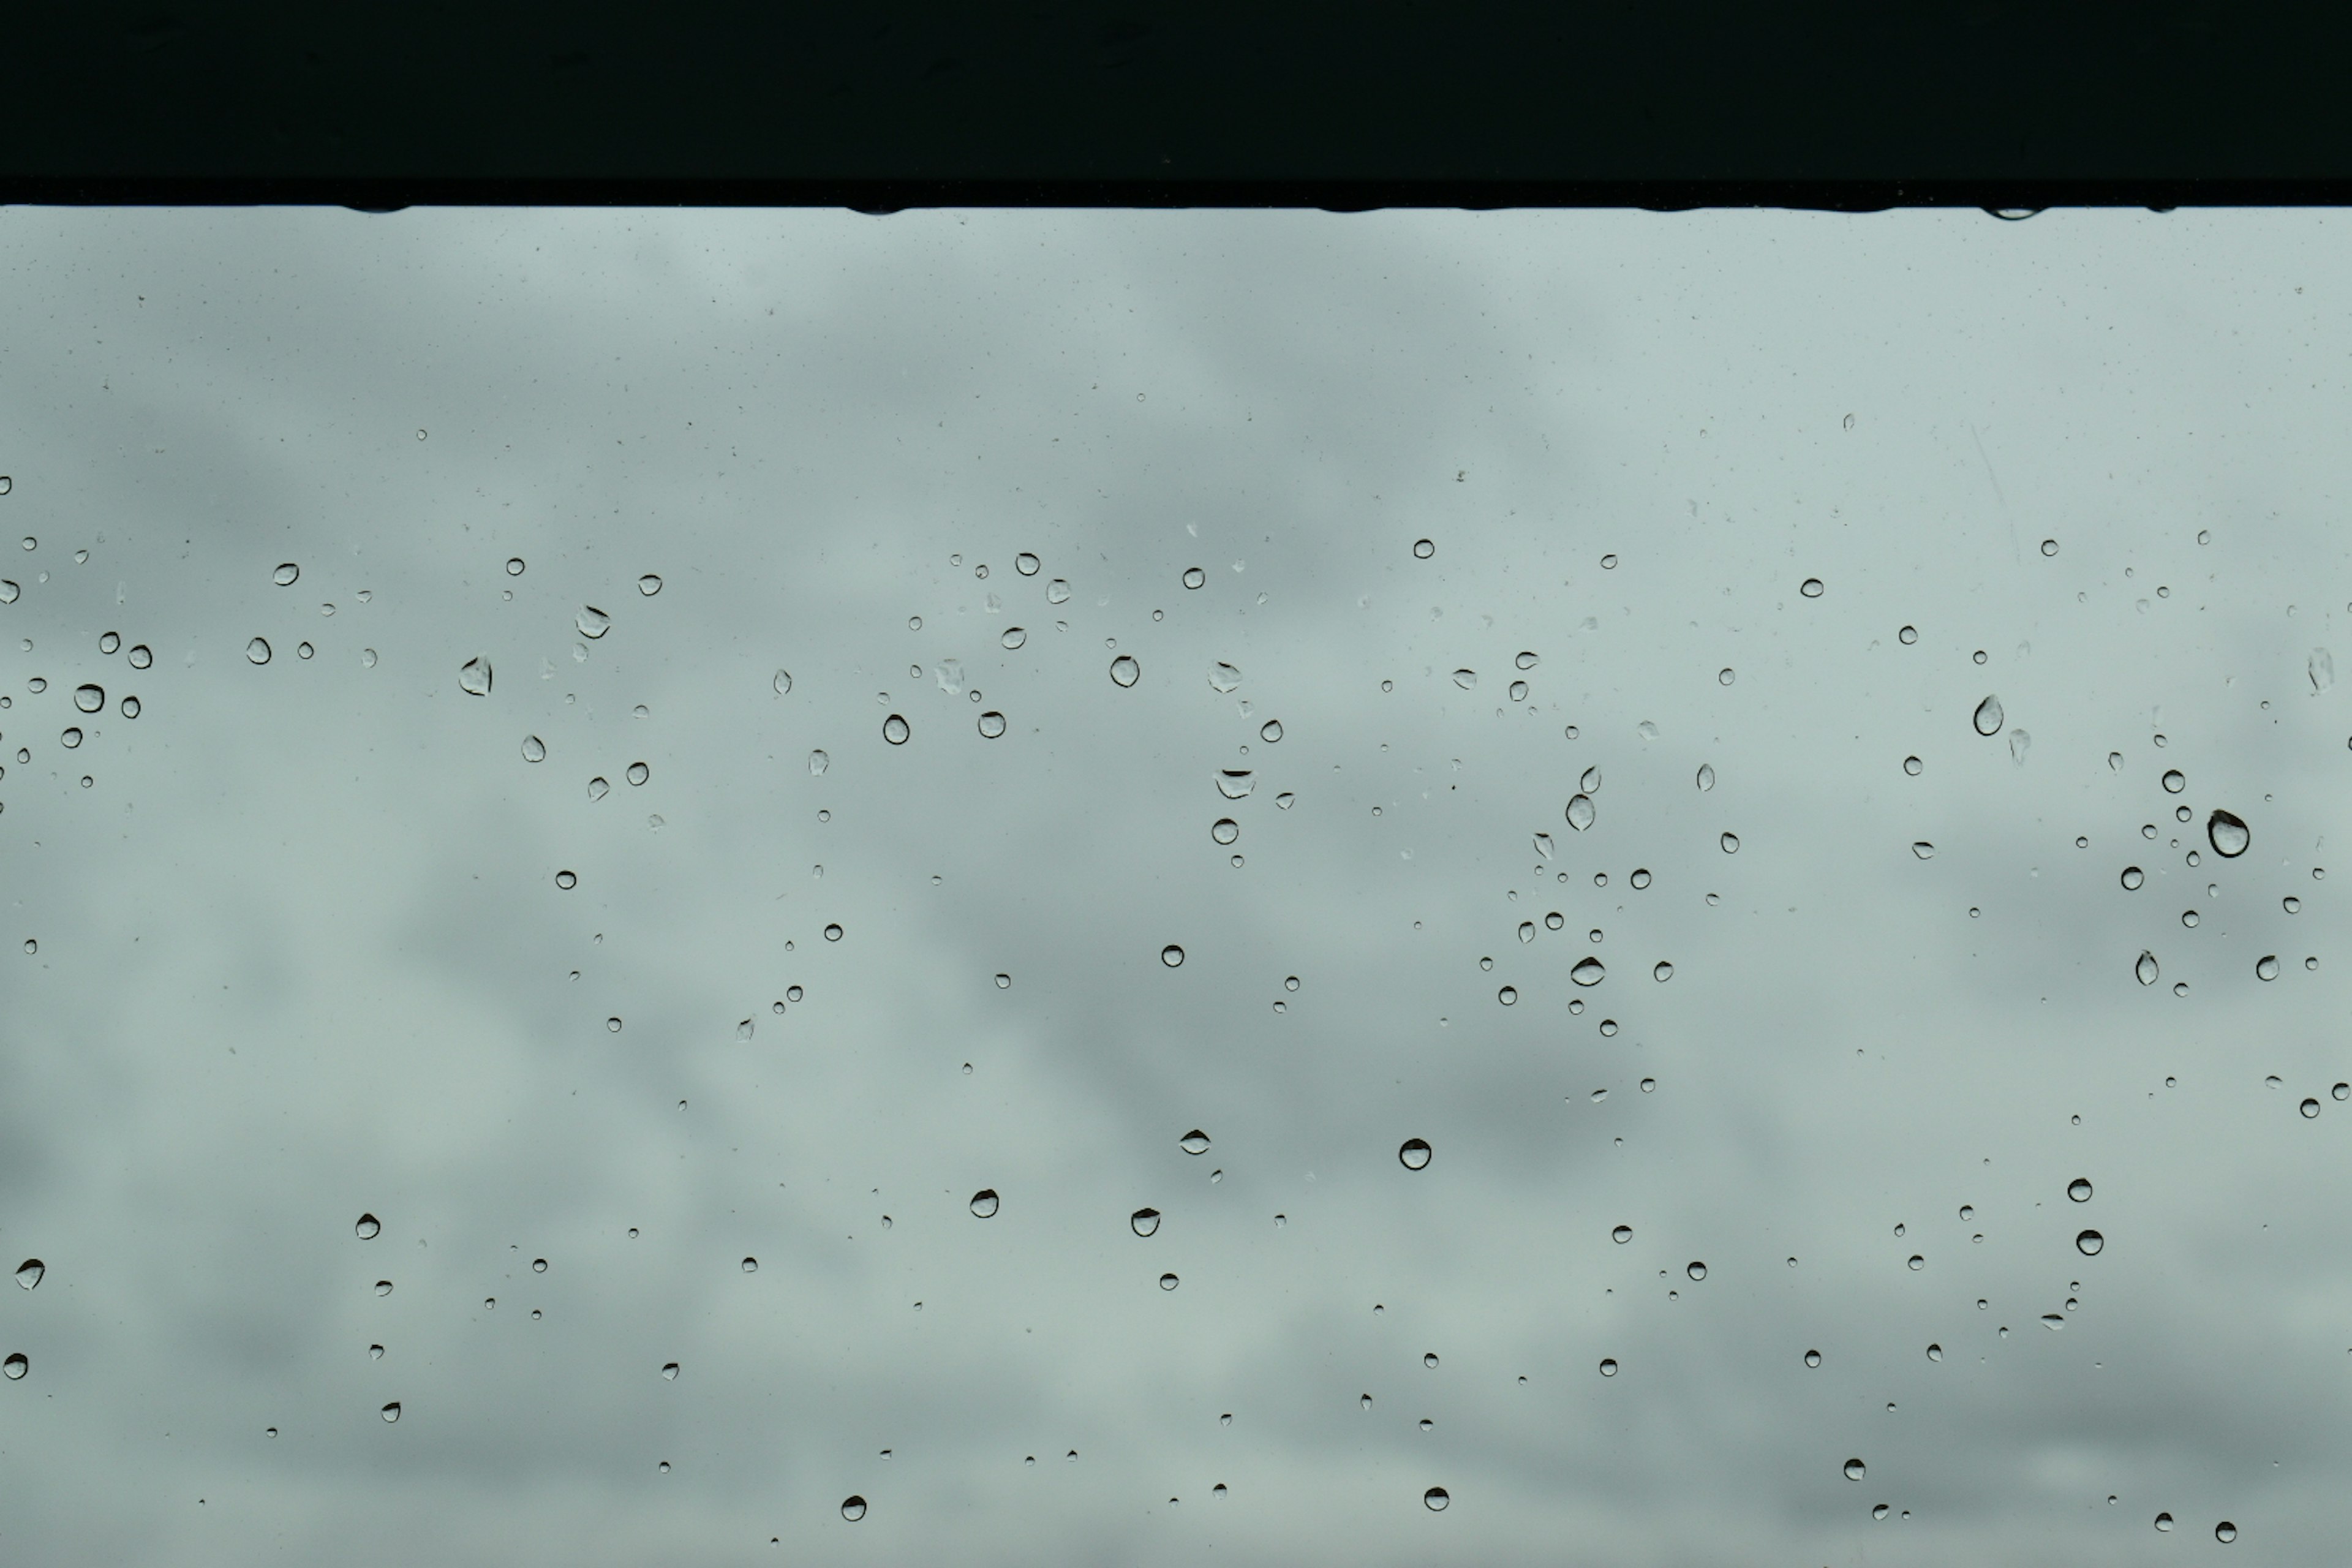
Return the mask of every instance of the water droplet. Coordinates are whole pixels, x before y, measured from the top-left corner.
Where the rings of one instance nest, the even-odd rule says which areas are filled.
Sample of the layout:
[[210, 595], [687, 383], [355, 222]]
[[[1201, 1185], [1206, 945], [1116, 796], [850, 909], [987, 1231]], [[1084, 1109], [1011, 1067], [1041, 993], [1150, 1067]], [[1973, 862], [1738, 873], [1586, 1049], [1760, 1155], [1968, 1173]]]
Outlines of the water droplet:
[[1139, 1237], [1149, 1237], [1155, 1234], [1160, 1226], [1161, 1216], [1160, 1211], [1148, 1207], [1136, 1210], [1130, 1216], [1130, 1227]]
[[664, 1364], [660, 1370], [660, 1375], [666, 1380], [676, 1381], [680, 1370], [679, 1363], [672, 1362]]
[[1696, 788], [1702, 792], [1711, 791], [1715, 787], [1716, 778], [1715, 771], [1710, 764], [1702, 764], [1696, 775]]
[[2281, 969], [2276, 954], [2263, 956], [2258, 960], [2255, 969], [2258, 979], [2266, 982], [2274, 980]]
[[1818, 1368], [1822, 1363], [1822, 1353], [1817, 1350], [1809, 1350], [1803, 1353], [1802, 1362], [1809, 1368]]
[[[1441, 1487], [1433, 1487], [1426, 1489], [1423, 1500], [1426, 1508], [1433, 1511], [1444, 1511], [1451, 1499], [1446, 1489]], [[1417, 546], [1415, 553], [1421, 553]]]
[[2306, 1098], [2301, 1103], [2299, 1108], [2302, 1115], [2306, 1119], [2312, 1119], [2319, 1115], [2322, 1108], [2319, 1100], [2315, 1098]]
[[2001, 705], [1997, 696], [1988, 695], [1974, 710], [1972, 721], [1977, 732], [1989, 738], [2000, 732], [2005, 718]]
[[1706, 1276], [1707, 1270], [1704, 1261], [1694, 1260], [1686, 1266], [1687, 1278], [1695, 1281], [1703, 1280]]
[[1866, 1473], [1866, 1467], [1860, 1458], [1853, 1458], [1846, 1461], [1843, 1467], [1843, 1473], [1848, 1480], [1858, 1481], [1864, 1479]]
[[1050, 582], [1047, 587], [1046, 595], [1048, 602], [1058, 605], [1066, 602], [1073, 593], [1067, 581], [1057, 578]]
[[2092, 1183], [2085, 1178], [2076, 1178], [2067, 1187], [2067, 1196], [2074, 1202], [2080, 1203], [2088, 1201], [2093, 1194], [2094, 1190]]
[[2138, 983], [2145, 986], [2154, 984], [2159, 976], [2159, 967], [2157, 960], [2151, 952], [2144, 951], [2136, 963], [2134, 972]]
[[1727, 687], [1733, 685], [1736, 679], [1736, 672], [1730, 668], [1727, 667], [1718, 671], [1718, 680], [1720, 685]]
[[998, 1212], [1000, 1202], [997, 1193], [992, 1189], [982, 1189], [973, 1194], [970, 1202], [971, 1212], [976, 1216], [983, 1219], [994, 1216]]
[[1654, 979], [1662, 984], [1671, 979], [1674, 973], [1674, 965], [1669, 962], [1661, 961], [1654, 966]]
[[1740, 841], [1737, 835], [1727, 831], [1720, 836], [1719, 844], [1722, 852], [1727, 855], [1737, 853], [1740, 846]]
[[1595, 806], [1589, 795], [1579, 794], [1571, 798], [1566, 807], [1566, 819], [1571, 828], [1580, 832], [1591, 827], [1595, 818]]
[[2170, 1532], [2174, 1526], [2173, 1516], [2168, 1512], [2160, 1512], [2155, 1517], [2154, 1527], [2158, 1532]]
[[1589, 987], [1599, 984], [1605, 976], [1605, 968], [1599, 960], [1587, 956], [1571, 968], [1570, 978], [1578, 986]]
[[135, 668], [144, 669], [150, 667], [152, 661], [152, 650], [144, 645], [134, 645], [126, 657], [131, 666]]
[[1261, 727], [1260, 735], [1262, 741], [1267, 743], [1275, 743], [1280, 742], [1284, 734], [1284, 728], [1278, 721], [1269, 721]]
[[2095, 1256], [2103, 1249], [2104, 1238], [2098, 1231], [2087, 1229], [2079, 1233], [2075, 1240], [2078, 1250], [2085, 1256]]
[[374, 1293], [380, 1297], [384, 1297], [393, 1293], [394, 1288], [393, 1282], [387, 1279], [381, 1279], [376, 1281], [373, 1287]]
[[395, 1422], [400, 1418], [401, 1405], [398, 1401], [384, 1404], [381, 1411], [382, 1419], [388, 1424]]
[[1418, 1171], [1423, 1169], [1430, 1163], [1432, 1157], [1431, 1144], [1423, 1139], [1414, 1138], [1405, 1141], [1400, 1147], [1399, 1159], [1407, 1170]]
[[2250, 831], [2243, 820], [2225, 810], [2215, 810], [2208, 819], [2208, 837], [2215, 852], [2224, 858], [2234, 858], [2244, 853], [2250, 844]]
[[1114, 658], [1109, 668], [1110, 677], [1116, 684], [1122, 688], [1132, 688], [1139, 679], [1140, 670], [1139, 663], [1130, 656], [1122, 654]]
[[355, 1223], [354, 1231], [358, 1238], [364, 1241], [375, 1238], [381, 1232], [381, 1222], [371, 1213], [363, 1213]]
[[478, 657], [467, 662], [460, 669], [459, 683], [463, 690], [471, 695], [485, 696], [490, 692], [492, 682], [492, 668], [487, 658]]
[[637, 588], [642, 595], [649, 597], [658, 594], [662, 586], [662, 580], [657, 574], [645, 574], [637, 580]]
[[578, 878], [575, 873], [568, 869], [558, 871], [554, 879], [555, 884], [561, 889], [569, 890], [576, 886]]
[[2331, 1087], [2331, 1097], [2340, 1102], [2352, 1098], [2352, 1084], [2340, 1082]]
[[824, 939], [828, 942], [839, 942], [844, 934], [844, 928], [836, 923], [828, 923], [823, 930]]
[[521, 753], [526, 762], [534, 763], [543, 761], [548, 753], [543, 742], [535, 735], [527, 735], [521, 744]]
[[845, 1520], [854, 1522], [860, 1521], [866, 1516], [867, 1506], [862, 1496], [852, 1495], [845, 1500], [840, 1506], [840, 1513]]
[[104, 707], [105, 694], [101, 687], [92, 684], [85, 684], [77, 688], [73, 695], [74, 705], [80, 711], [86, 713], [96, 713]]
[[1255, 778], [1252, 770], [1222, 770], [1216, 781], [1220, 794], [1228, 799], [1237, 800], [1246, 797], [1255, 787]]
[[1413, 556], [1418, 559], [1430, 559], [1434, 553], [1433, 541], [1424, 538], [1415, 542], [1412, 548]]
[[903, 745], [910, 737], [910, 729], [908, 723], [902, 716], [894, 713], [886, 718], [883, 727], [883, 736], [887, 742], [892, 745]]
[[822, 776], [829, 766], [829, 756], [824, 750], [813, 750], [808, 756], [808, 768], [812, 776]]
[[1932, 1362], [1939, 1363], [1943, 1358], [1943, 1350], [1939, 1343], [1931, 1343], [1927, 1348], [1927, 1357]]
[[1924, 1269], [1924, 1257], [1917, 1255], [1914, 1255], [1906, 1260], [1907, 1268], [1914, 1271]]
[[1465, 690], [1475, 689], [1477, 678], [1474, 670], [1465, 668], [1456, 669], [1452, 676], [1453, 681], [1457, 687]]
[[1602, 1358], [1598, 1365], [1599, 1374], [1604, 1377], [1612, 1377], [1617, 1374], [1619, 1363], [1612, 1358]]
[[1802, 595], [1809, 598], [1816, 598], [1822, 596], [1824, 591], [1824, 585], [1819, 578], [1808, 578], [1801, 583], [1800, 591]]
[[2028, 732], [2021, 728], [2011, 730], [2009, 736], [2009, 747], [2014, 765], [2022, 766], [2031, 744], [2031, 738]]
[[1196, 1156], [1205, 1152], [1211, 1145], [1211, 1138], [1202, 1131], [1196, 1128], [1179, 1138], [1180, 1146], [1187, 1154]]
[[[1224, 662], [1214, 663], [1208, 675], [1208, 683], [1220, 693], [1228, 693], [1235, 689], [1241, 681], [1243, 674], [1236, 666]], [[1133, 679], [1121, 679], [1121, 685], [1133, 685]]]
[[273, 580], [277, 585], [283, 587], [292, 585], [299, 577], [299, 569], [298, 564], [291, 562], [278, 564], [273, 574]]
[[1923, 861], [1932, 859], [1936, 852], [1935, 846], [1929, 841], [1915, 841], [1911, 847], [1916, 858]]
[[99, 645], [102, 654], [110, 655], [117, 651], [121, 645], [121, 639], [119, 634], [110, 631], [101, 635]]
[[2232, 1521], [2223, 1521], [2216, 1524], [2214, 1534], [2217, 1541], [2222, 1543], [2233, 1542], [2237, 1536], [2237, 1529]]
[[1160, 955], [1164, 965], [1171, 969], [1181, 965], [1184, 961], [1184, 951], [1180, 945], [1170, 944], [1163, 947]]
[[1042, 564], [1040, 558], [1035, 553], [1024, 552], [1016, 555], [1015, 564], [1017, 573], [1025, 576], [1032, 576], [1037, 574]]
[[604, 798], [610, 791], [609, 782], [601, 776], [591, 778], [586, 787], [589, 798], [593, 801]]
[[29, 1258], [21, 1263], [16, 1272], [16, 1279], [21, 1289], [29, 1290], [37, 1287], [45, 1276], [46, 1267], [39, 1258]]
[[2121, 875], [2121, 885], [2126, 890], [2137, 890], [2144, 884], [2145, 875], [2141, 868], [2135, 866], [2126, 867]]
[[271, 649], [267, 640], [259, 637], [255, 637], [247, 644], [246, 653], [249, 662], [257, 666], [268, 663], [271, 657]]
[[1179, 1287], [1179, 1276], [1172, 1272], [1167, 1272], [1159, 1277], [1159, 1287], [1164, 1291], [1171, 1291]]
[[1230, 845], [1237, 839], [1240, 830], [1236, 822], [1230, 818], [1221, 818], [1212, 825], [1211, 834], [1213, 841], [1221, 845]]
[[61, 733], [60, 740], [62, 745], [68, 749], [77, 748], [84, 738], [83, 731], [77, 727], [69, 727]]

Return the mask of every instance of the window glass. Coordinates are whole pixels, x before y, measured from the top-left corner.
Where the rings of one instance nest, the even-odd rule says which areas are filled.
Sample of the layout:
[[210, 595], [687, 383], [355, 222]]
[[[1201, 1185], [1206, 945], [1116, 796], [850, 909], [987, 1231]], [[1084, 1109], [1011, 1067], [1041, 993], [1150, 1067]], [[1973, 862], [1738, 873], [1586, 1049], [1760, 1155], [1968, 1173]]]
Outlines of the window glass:
[[2347, 767], [2344, 260], [2336, 214], [1453, 214], [44, 211], [0, 213], [0, 834], [9, 965], [0, 1080], [0, 1447], [12, 1561], [743, 1563], [2125, 1561], [2171, 1539], [2310, 1562], [2334, 1539], [2349, 1353], [2337, 1189], [2352, 1130], [2332, 868]]

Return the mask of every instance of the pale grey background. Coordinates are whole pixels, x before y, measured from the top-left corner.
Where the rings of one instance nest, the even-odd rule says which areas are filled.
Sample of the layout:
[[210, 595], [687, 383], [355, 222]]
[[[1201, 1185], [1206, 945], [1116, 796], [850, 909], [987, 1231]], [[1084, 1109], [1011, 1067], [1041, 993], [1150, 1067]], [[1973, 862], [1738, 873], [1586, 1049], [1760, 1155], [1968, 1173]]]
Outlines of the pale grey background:
[[[2328, 869], [2352, 717], [2313, 650], [2347, 658], [2345, 224], [2337, 214], [1374, 214], [63, 212], [0, 212], [0, 577], [5, 1011], [0, 1015], [0, 1247], [48, 1266], [37, 1290], [0, 1288], [0, 1348], [31, 1362], [0, 1394], [0, 1551], [12, 1562], [2124, 1563], [2229, 1550], [2231, 1562], [2321, 1563], [2340, 1552], [2349, 1457], [2344, 916]], [[2225, 864], [2202, 841], [2217, 805], [2252, 824], [2252, 851]], [[1602, 773], [1590, 832], [1562, 820], [1585, 768]], [[1970, 727], [1988, 692], [2031, 743]]]

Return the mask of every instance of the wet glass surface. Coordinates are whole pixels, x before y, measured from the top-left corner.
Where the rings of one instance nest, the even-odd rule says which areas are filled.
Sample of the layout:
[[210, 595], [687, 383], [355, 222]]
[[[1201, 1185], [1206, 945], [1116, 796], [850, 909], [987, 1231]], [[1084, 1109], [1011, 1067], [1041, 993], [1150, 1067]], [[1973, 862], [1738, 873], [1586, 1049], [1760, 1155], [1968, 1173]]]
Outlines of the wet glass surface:
[[2352, 1122], [2329, 841], [2344, 800], [2345, 261], [2335, 214], [1449, 215], [58, 212], [0, 213], [0, 840], [8, 1003], [0, 1034], [0, 1476], [11, 1562], [1104, 1562], [2125, 1563], [2159, 1540], [2280, 1563], [2326, 1555], [2351, 1424], [2337, 1191]]

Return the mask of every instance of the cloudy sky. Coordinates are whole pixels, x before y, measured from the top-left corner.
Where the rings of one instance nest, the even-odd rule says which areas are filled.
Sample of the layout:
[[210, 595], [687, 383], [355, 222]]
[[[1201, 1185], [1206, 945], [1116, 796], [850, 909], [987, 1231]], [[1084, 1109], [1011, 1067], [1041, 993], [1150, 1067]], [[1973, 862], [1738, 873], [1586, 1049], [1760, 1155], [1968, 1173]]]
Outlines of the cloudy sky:
[[[2136, 1563], [2236, 1530], [2233, 1562], [2312, 1562], [2336, 1538], [2348, 1452], [2344, 951], [2330, 854], [2346, 769], [2347, 274], [2339, 214], [1601, 214], [0, 212], [0, 856], [9, 1003], [0, 1025], [0, 1247], [42, 1264], [1, 1298], [0, 1551], [21, 1563], [1523, 1563], [1566, 1549], [1622, 1564]], [[2243, 821], [2251, 846], [2217, 854], [2214, 812]]]

